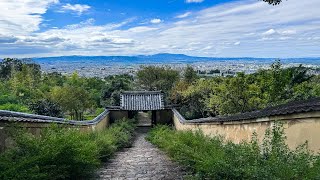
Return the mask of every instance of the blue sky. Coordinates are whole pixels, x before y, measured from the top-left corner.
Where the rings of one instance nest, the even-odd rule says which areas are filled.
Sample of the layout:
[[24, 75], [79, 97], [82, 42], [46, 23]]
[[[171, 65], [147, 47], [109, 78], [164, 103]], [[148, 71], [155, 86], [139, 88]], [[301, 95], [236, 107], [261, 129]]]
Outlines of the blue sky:
[[179, 53], [197, 56], [228, 57], [320, 57], [320, 0], [310, 0], [306, 2], [299, 0], [292, 0], [284, 1], [280, 6], [271, 6], [264, 2], [255, 0], [125, 0], [21, 0], [0, 0], [0, 57], [33, 57], [75, 55], [131, 55], [165, 53]]
[[[50, 26], [47, 28], [43, 28], [43, 30], [53, 27], [63, 28], [65, 26], [78, 23], [80, 21], [84, 21], [92, 17], [95, 21], [95, 25], [102, 25], [109, 23], [122, 22], [129, 18], [133, 18], [136, 21], [120, 28], [123, 29], [141, 24], [150, 22], [153, 19], [160, 19], [163, 21], [170, 21], [174, 17], [181, 14], [192, 11], [198, 11], [212, 6], [232, 1], [225, 0], [203, 1], [196, 0], [189, 3], [183, 0], [136, 0], [138, 1], [130, 0], [99, 0], [91, 1], [87, 0], [69, 1], [71, 0], [64, 1], [60, 0], [58, 4], [54, 5], [43, 15], [44, 19], [50, 20]], [[74, 5], [73, 3], [89, 8], [82, 12], [74, 10], [61, 10], [61, 5], [64, 6], [67, 4]], [[69, 13], [73, 13], [73, 16], [69, 16], [66, 18], [66, 13], [56, 13], [61, 11]]]

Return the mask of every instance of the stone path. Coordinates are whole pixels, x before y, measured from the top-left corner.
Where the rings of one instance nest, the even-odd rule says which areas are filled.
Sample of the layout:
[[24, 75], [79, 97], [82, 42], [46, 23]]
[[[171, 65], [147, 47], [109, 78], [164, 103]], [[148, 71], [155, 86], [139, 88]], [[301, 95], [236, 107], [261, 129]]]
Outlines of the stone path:
[[124, 179], [129, 180], [156, 180], [160, 179], [167, 180], [177, 180], [182, 179], [185, 174], [181, 168], [171, 161], [168, 158], [165, 154], [153, 145], [144, 139], [146, 135], [148, 128], [146, 127], [139, 127], [137, 131], [136, 137], [132, 147], [117, 153], [114, 158], [109, 161], [98, 173], [99, 179], [109, 179], [120, 180]]

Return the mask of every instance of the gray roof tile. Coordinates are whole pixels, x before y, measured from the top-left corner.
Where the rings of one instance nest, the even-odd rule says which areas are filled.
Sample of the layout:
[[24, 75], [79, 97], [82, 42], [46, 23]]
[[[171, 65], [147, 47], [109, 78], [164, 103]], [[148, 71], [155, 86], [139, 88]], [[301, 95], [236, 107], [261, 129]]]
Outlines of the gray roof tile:
[[66, 124], [84, 126], [89, 125], [93, 125], [98, 123], [99, 122], [109, 114], [109, 112], [110, 111], [106, 110], [102, 113], [92, 120], [82, 121], [73, 120], [69, 120], [61, 118], [52, 117], [48, 116], [39, 115], [24, 113], [9, 111], [4, 110], [0, 110], [0, 121], [4, 121], [11, 122], [11, 121], [18, 122], [26, 122], [45, 123], [51, 123]]
[[150, 110], [159, 110], [164, 109], [164, 105], [163, 94], [161, 91], [126, 91], [121, 93], [120, 98], [120, 108], [123, 110], [141, 111]]
[[255, 111], [236, 114], [226, 116], [222, 116], [203, 118], [198, 119], [186, 120], [174, 109], [173, 113], [179, 114], [178, 118], [179, 118], [181, 122], [194, 123], [200, 123], [221, 122], [242, 121], [248, 121], [254, 119], [274, 116], [285, 115], [293, 114], [298, 113], [312, 112], [316, 111], [320, 111], [320, 98], [313, 98], [306, 100], [294, 101], [284, 104], [276, 106], [270, 107], [260, 110]]

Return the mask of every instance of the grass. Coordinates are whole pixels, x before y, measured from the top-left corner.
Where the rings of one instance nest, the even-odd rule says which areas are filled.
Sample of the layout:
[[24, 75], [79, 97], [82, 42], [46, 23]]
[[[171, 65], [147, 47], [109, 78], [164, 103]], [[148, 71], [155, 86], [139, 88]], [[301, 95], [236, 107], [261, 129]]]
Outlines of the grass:
[[35, 136], [23, 130], [15, 129], [12, 136], [15, 144], [12, 148], [7, 149], [4, 153], [0, 154], [0, 179], [77, 179], [90, 178], [97, 168], [99, 167], [100, 163], [108, 159], [119, 149], [129, 146], [135, 126], [130, 120], [121, 120], [111, 125], [111, 127], [101, 132], [84, 133], [72, 128], [70, 129], [62, 128], [57, 125], [55, 125], [42, 131], [40, 136]]
[[189, 169], [192, 175], [190, 179], [320, 179], [320, 156], [308, 150], [307, 143], [300, 146], [293, 150], [289, 149], [285, 142], [286, 138], [281, 124], [276, 123], [274, 127], [266, 132], [266, 135], [261, 146], [257, 141], [254, 134], [252, 142], [243, 142], [239, 144], [235, 144], [231, 142], [227, 142], [221, 137], [208, 137], [199, 131], [194, 133], [190, 131], [181, 132], [173, 130], [167, 126], [159, 126], [153, 129], [149, 134], [147, 139], [164, 151], [174, 160]]

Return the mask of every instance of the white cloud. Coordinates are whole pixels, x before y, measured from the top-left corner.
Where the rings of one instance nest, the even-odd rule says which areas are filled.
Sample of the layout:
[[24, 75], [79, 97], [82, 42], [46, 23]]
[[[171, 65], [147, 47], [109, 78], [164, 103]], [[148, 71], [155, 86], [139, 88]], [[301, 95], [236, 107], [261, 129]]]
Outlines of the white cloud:
[[177, 18], [181, 18], [179, 19], [184, 18], [185, 18], [191, 15], [193, 13], [189, 12], [188, 12], [181, 14], [177, 16], [175, 17]]
[[29, 1], [23, 0], [1, 0], [0, 3], [1, 10], [0, 13], [0, 33], [8, 35], [16, 35], [27, 34], [31, 32], [39, 30], [39, 25], [43, 22], [42, 14], [46, 13], [48, 7], [51, 5], [60, 2], [57, 0], [27, 0]]
[[271, 29], [263, 33], [261, 34], [263, 35], [267, 35], [265, 36], [276, 34], [277, 32], [273, 29]]
[[163, 20], [159, 19], [156, 18], [149, 21], [153, 24], [158, 24], [162, 22], [162, 21]]
[[280, 33], [280, 34], [285, 35], [294, 35], [298, 33], [294, 30], [285, 30], [281, 32]]
[[153, 28], [146, 26], [137, 26], [139, 27], [135, 27], [128, 29], [128, 31], [136, 33], [143, 33], [144, 32], [157, 30], [159, 28]]
[[93, 18], [89, 18], [91, 19], [88, 19], [77, 24], [75, 24], [67, 25], [66, 28], [71, 29], [75, 29], [87, 26], [90, 26], [94, 24], [95, 20]]
[[235, 45], [240, 45], [241, 43], [242, 42], [238, 41], [233, 44]]
[[83, 4], [71, 4], [67, 3], [67, 4], [62, 6], [61, 12], [70, 11], [72, 11], [78, 14], [79, 15], [80, 15], [85, 12], [89, 10], [91, 7], [87, 5]]
[[200, 3], [204, 1], [205, 0], [185, 0], [186, 3]]
[[[128, 22], [132, 22], [132, 20], [127, 20], [123, 22], [100, 25], [95, 25], [92, 19], [74, 25], [70, 25], [60, 29], [52, 29], [40, 32], [34, 32], [29, 30], [16, 28], [24, 33], [14, 35], [13, 39], [9, 40], [5, 38], [0, 45], [2, 56], [5, 48], [7, 54], [15, 55], [17, 53], [27, 56], [46, 56], [69, 55], [79, 54], [80, 55], [118, 55], [151, 54], [163, 52], [174, 53], [183, 53], [188, 55], [230, 57], [286, 57], [291, 56], [295, 57], [312, 56], [319, 55], [320, 38], [320, 12], [318, 8], [320, 5], [320, 0], [311, 0], [303, 2], [300, 0], [291, 0], [278, 6], [271, 6], [264, 2], [253, 0], [244, 0], [223, 4], [192, 13], [193, 14], [182, 19], [173, 18], [155, 27], [153, 24], [148, 24], [132, 26], [126, 29]], [[0, 26], [1, 37], [11, 37], [9, 33], [2, 33], [6, 27]], [[9, 23], [14, 20], [8, 19]]]

